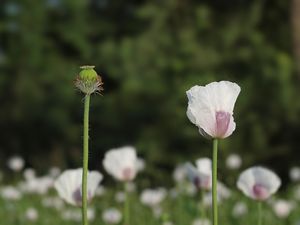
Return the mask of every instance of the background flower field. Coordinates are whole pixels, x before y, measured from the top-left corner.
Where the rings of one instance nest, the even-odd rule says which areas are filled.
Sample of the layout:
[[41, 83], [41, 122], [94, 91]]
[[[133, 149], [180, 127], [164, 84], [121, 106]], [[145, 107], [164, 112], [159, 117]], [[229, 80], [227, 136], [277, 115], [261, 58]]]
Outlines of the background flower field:
[[[99, 171], [105, 176], [100, 184], [106, 191], [102, 194], [100, 190], [91, 203], [93, 219], [90, 224], [103, 224], [102, 212], [112, 207], [123, 213], [123, 203], [116, 201], [116, 195], [125, 188], [106, 173], [102, 163], [105, 153], [110, 149], [130, 145], [135, 147], [138, 156], [144, 160], [145, 168], [134, 181], [136, 188], [130, 195], [132, 224], [192, 224], [196, 219], [201, 217], [199, 207], [200, 197], [191, 186], [187, 178], [183, 185], [173, 178], [174, 169], [179, 165], [205, 157], [211, 158], [211, 142], [201, 137], [186, 115], [188, 100], [185, 92], [194, 85], [204, 85], [214, 81], [227, 80], [237, 83], [242, 89], [234, 110], [236, 129], [230, 139], [222, 140], [219, 147], [218, 178], [231, 192], [230, 197], [223, 199], [219, 206], [220, 224], [256, 224], [257, 210], [256, 203], [246, 198], [236, 187], [239, 174], [247, 168], [258, 165], [271, 169], [281, 178], [282, 184], [277, 194], [264, 204], [264, 224], [297, 224], [300, 219], [300, 193], [298, 185], [300, 178], [299, 130], [300, 126], [300, 88], [300, 8], [298, 0], [213, 1], [175, 0], [158, 1], [134, 0], [130, 1], [88, 0], [3, 0], [0, 4], [0, 172], [0, 225], [15, 224], [80, 224], [80, 209], [64, 204], [53, 187], [54, 181], [62, 171], [82, 167], [82, 129], [83, 97], [73, 85], [81, 65], [93, 65], [104, 82], [101, 96], [93, 96], [90, 111], [90, 136], [89, 169]], [[164, 199], [156, 211], [141, 203], [141, 194], [146, 188], [164, 188]], [[240, 165], [231, 167], [228, 158], [234, 154], [241, 159]], [[282, 218], [273, 211], [276, 204], [278, 208], [290, 211], [287, 217]], [[245, 215], [233, 216], [233, 208], [241, 202], [241, 212], [247, 208]], [[32, 179], [30, 168], [34, 169], [36, 176]], [[10, 162], [16, 157], [22, 160]], [[277, 203], [281, 199], [288, 201]]]
[[[18, 182], [8, 185], [1, 185], [0, 191], [1, 193], [0, 204], [1, 202], [0, 221], [0, 225], [11, 224], [56, 224], [60, 225], [77, 224], [81, 224], [81, 215], [80, 208], [68, 205], [61, 199], [53, 188], [53, 183], [59, 171], [53, 168], [50, 173], [41, 177], [37, 177], [29, 175], [32, 171], [26, 169], [23, 174], [16, 174], [16, 178], [19, 175]], [[170, 224], [190, 224], [194, 225], [207, 224], [211, 224], [201, 220], [202, 216], [200, 207], [203, 203], [201, 195], [188, 180], [177, 167], [176, 173], [174, 170], [174, 185], [169, 187], [157, 187], [153, 188], [155, 197], [149, 198], [146, 197], [142, 198], [142, 193], [146, 192], [150, 188], [140, 184], [139, 176], [143, 176], [142, 170], [137, 178], [136, 183], [130, 183], [127, 188], [130, 192], [131, 212], [131, 218], [132, 224], [137, 224], [154, 225], [161, 224], [165, 225]], [[300, 225], [300, 184], [293, 183], [290, 188], [270, 199], [263, 206], [264, 224], [273, 224], [275, 225], [290, 224]], [[220, 211], [219, 216], [220, 223], [225, 225], [244, 224], [257, 224], [257, 204], [241, 194], [234, 185], [227, 186], [219, 204]], [[124, 200], [124, 190], [123, 185], [114, 182], [115, 185], [107, 187], [100, 185], [89, 209], [90, 224], [123, 224], [114, 214], [108, 219], [103, 218], [104, 213], [113, 208], [122, 215]], [[205, 216], [210, 219], [210, 198], [204, 197]], [[32, 182], [35, 180], [39, 180], [39, 182]]]

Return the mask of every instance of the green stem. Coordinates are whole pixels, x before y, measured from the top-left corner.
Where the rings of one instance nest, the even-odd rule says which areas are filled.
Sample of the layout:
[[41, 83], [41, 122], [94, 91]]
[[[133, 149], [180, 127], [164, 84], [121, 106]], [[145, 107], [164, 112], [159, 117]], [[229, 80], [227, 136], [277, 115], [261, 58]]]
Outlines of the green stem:
[[262, 225], [262, 202], [259, 201], [258, 204], [258, 225]]
[[85, 97], [84, 112], [84, 122], [83, 141], [83, 164], [82, 183], [82, 224], [84, 225], [88, 225], [87, 210], [87, 185], [88, 167], [88, 149], [89, 144], [88, 142], [89, 136], [88, 131], [89, 133], [89, 113], [90, 99], [90, 95], [86, 95]]
[[124, 210], [124, 225], [129, 225], [130, 221], [129, 208], [129, 194], [127, 188], [127, 182], [125, 182], [124, 189], [125, 195]]
[[213, 225], [218, 225], [218, 210], [217, 193], [217, 162], [218, 144], [218, 139], [213, 139], [213, 157], [212, 174], [212, 196], [213, 214]]

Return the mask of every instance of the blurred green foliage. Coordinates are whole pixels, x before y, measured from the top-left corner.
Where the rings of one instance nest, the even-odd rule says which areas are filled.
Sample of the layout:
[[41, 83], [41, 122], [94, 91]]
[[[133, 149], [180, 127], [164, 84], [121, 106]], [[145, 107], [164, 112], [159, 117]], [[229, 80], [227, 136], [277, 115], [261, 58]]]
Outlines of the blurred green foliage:
[[235, 116], [237, 128], [233, 136], [221, 143], [220, 156], [221, 176], [225, 174], [223, 159], [231, 152], [241, 153], [246, 166], [261, 163], [274, 167], [285, 173], [290, 166], [297, 163], [300, 121], [299, 80], [294, 70], [289, 12], [291, 2], [278, 0], [252, 1], [238, 0], [192, 1], [168, 0], [164, 1], [52, 0], [35, 1], [27, 0], [2, 0], [0, 7], [0, 97], [1, 101], [0, 120], [1, 133], [0, 140], [2, 166], [7, 156], [18, 153], [24, 156], [29, 166], [44, 169], [50, 165], [58, 165], [66, 167], [75, 167], [81, 164], [81, 139], [83, 96], [74, 88], [73, 81], [79, 70], [80, 65], [92, 64], [103, 78], [105, 91], [102, 96], [93, 96], [91, 114], [91, 167], [100, 168], [104, 151], [111, 148], [129, 144], [137, 147], [139, 155], [146, 159], [150, 177], [163, 180], [176, 163], [211, 155], [211, 143], [200, 136], [196, 127], [189, 122], [185, 114], [187, 105], [185, 91], [195, 84], [203, 85], [214, 80], [228, 80], [237, 82], [243, 89], [236, 105]]

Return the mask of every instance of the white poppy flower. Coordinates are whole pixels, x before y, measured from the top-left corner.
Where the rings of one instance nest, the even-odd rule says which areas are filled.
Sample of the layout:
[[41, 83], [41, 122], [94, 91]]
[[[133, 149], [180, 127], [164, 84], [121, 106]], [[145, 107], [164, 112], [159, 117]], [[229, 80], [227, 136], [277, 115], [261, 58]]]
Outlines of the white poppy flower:
[[122, 216], [121, 212], [118, 209], [114, 208], [111, 208], [104, 210], [102, 214], [102, 218], [105, 223], [110, 224], [117, 224], [121, 222]]
[[137, 158], [136, 165], [137, 171], [140, 171], [138, 172], [145, 170], [146, 164], [145, 160], [141, 158]]
[[53, 187], [54, 180], [53, 179], [53, 178], [46, 176], [42, 176], [44, 177], [36, 177], [31, 179], [27, 179], [26, 181], [19, 184], [20, 189], [25, 193], [33, 193], [40, 194], [42, 195], [47, 193], [49, 189]]
[[191, 183], [187, 183], [184, 187], [183, 191], [184, 191], [185, 194], [191, 197], [195, 197], [198, 192], [198, 190], [195, 186], [195, 185]]
[[201, 158], [197, 160], [196, 163], [197, 168], [195, 167], [190, 163], [186, 163], [185, 166], [187, 175], [190, 180], [196, 187], [197, 188], [207, 190], [211, 189], [212, 182], [212, 178], [211, 161], [209, 158]]
[[11, 157], [8, 161], [8, 167], [12, 170], [16, 172], [17, 172], [23, 169], [23, 168], [25, 164], [25, 162], [23, 158], [19, 156], [15, 156]]
[[284, 200], [278, 200], [273, 203], [273, 210], [277, 217], [281, 218], [285, 218], [288, 217], [294, 207], [294, 204], [288, 201]]
[[162, 206], [154, 206], [156, 207], [152, 207], [152, 211], [154, 218], [159, 219], [162, 217], [163, 211], [161, 207]]
[[237, 184], [238, 187], [246, 196], [256, 200], [265, 200], [267, 199], [273, 194], [277, 191], [281, 184], [281, 180], [280, 179], [275, 173], [268, 169], [261, 167], [252, 167], [242, 172], [242, 173], [239, 177]]
[[174, 225], [174, 223], [170, 221], [165, 221], [165, 223], [164, 221], [162, 225]]
[[217, 191], [218, 189], [217, 193], [219, 199], [220, 197], [220, 200], [227, 199], [231, 196], [231, 190], [221, 182], [218, 181], [217, 184]]
[[125, 202], [126, 196], [125, 192], [121, 191], [117, 191], [119, 192], [116, 192], [115, 196], [115, 200], [120, 203]]
[[61, 169], [57, 167], [51, 167], [49, 170], [49, 174], [51, 177], [56, 178], [60, 175], [61, 171]]
[[[81, 205], [82, 197], [82, 168], [77, 169], [67, 170], [66, 170], [58, 177], [54, 184], [54, 186], [58, 193], [61, 198], [62, 198], [68, 203], [72, 205], [79, 206]], [[88, 201], [90, 201], [94, 196], [99, 183], [102, 180], [103, 176], [99, 172], [95, 171], [90, 171], [92, 172], [88, 172], [87, 182], [88, 196]]]
[[195, 219], [192, 223], [192, 225], [211, 225], [211, 222], [207, 219], [202, 219], [198, 218], [200, 219]]
[[39, 216], [38, 211], [34, 208], [30, 207], [32, 208], [28, 208], [25, 213], [25, 216], [27, 220], [31, 221], [35, 221], [37, 220]]
[[[71, 221], [80, 222], [82, 219], [82, 213], [80, 209], [76, 208], [74, 209], [66, 209], [61, 212], [61, 215], [63, 219], [67, 221]], [[95, 218], [95, 209], [93, 208], [88, 208], [87, 211], [87, 217], [88, 221], [93, 221]]]
[[213, 138], [225, 138], [231, 135], [235, 129], [236, 125], [234, 121], [233, 115], [233, 111], [236, 100], [240, 92], [240, 87], [235, 83], [227, 81], [221, 81], [219, 82], [213, 82], [205, 86], [200, 86], [196, 85], [187, 91], [188, 102], [187, 115], [190, 121], [196, 125], [199, 129], [200, 133], [205, 136], [209, 136]]
[[231, 154], [227, 157], [226, 162], [226, 166], [230, 169], [238, 169], [240, 168], [242, 164], [242, 160], [240, 156], [236, 154]]
[[101, 186], [98, 186], [95, 192], [95, 195], [98, 196], [103, 196], [106, 192], [106, 190], [104, 186], [100, 185]]
[[177, 166], [176, 167], [173, 172], [173, 179], [178, 183], [182, 183], [185, 179], [187, 175], [186, 173], [186, 169], [184, 163], [182, 166], [181, 164]]
[[22, 194], [16, 187], [12, 186], [6, 186], [1, 189], [1, 194], [2, 198], [9, 200], [20, 200], [22, 198]]
[[120, 148], [109, 150], [105, 155], [103, 162], [103, 165], [108, 174], [112, 175], [114, 178], [120, 181], [130, 181], [134, 179], [136, 175], [137, 171], [137, 159], [136, 152], [135, 148], [128, 146]]
[[295, 182], [296, 182], [300, 181], [300, 167], [292, 167], [289, 172], [290, 179]]
[[140, 200], [142, 203], [143, 204], [153, 208], [157, 206], [163, 201], [167, 194], [167, 191], [163, 188], [159, 188], [157, 189], [146, 189], [142, 191], [140, 198]]
[[62, 199], [58, 197], [44, 197], [41, 202], [44, 207], [49, 208], [56, 208], [54, 209], [60, 210], [64, 207], [64, 203]]
[[234, 206], [232, 210], [232, 216], [236, 218], [240, 217], [248, 213], [248, 208], [246, 204], [247, 203], [241, 202], [237, 202]]
[[[231, 192], [229, 188], [227, 187], [222, 183], [218, 181], [217, 182], [217, 200], [218, 204], [222, 203], [223, 200], [227, 199], [231, 196]], [[212, 195], [211, 191], [207, 192], [206, 192], [203, 197], [203, 202], [204, 206], [209, 207], [213, 206], [212, 205]]]
[[28, 168], [24, 170], [23, 175], [26, 181], [27, 180], [31, 180], [36, 178], [36, 173], [34, 169], [32, 168]]

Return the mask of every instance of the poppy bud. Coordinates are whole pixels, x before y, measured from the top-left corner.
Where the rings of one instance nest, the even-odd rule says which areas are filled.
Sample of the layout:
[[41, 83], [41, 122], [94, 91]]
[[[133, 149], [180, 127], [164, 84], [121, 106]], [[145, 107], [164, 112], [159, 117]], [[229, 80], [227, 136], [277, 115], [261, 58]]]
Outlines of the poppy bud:
[[96, 67], [94, 66], [90, 66], [86, 65], [88, 66], [81, 66], [80, 68], [82, 69], [75, 81], [75, 86], [84, 93], [88, 95], [92, 94], [92, 93], [96, 92], [100, 93], [103, 89], [102, 85], [103, 85], [102, 79], [101, 78], [94, 69]]

